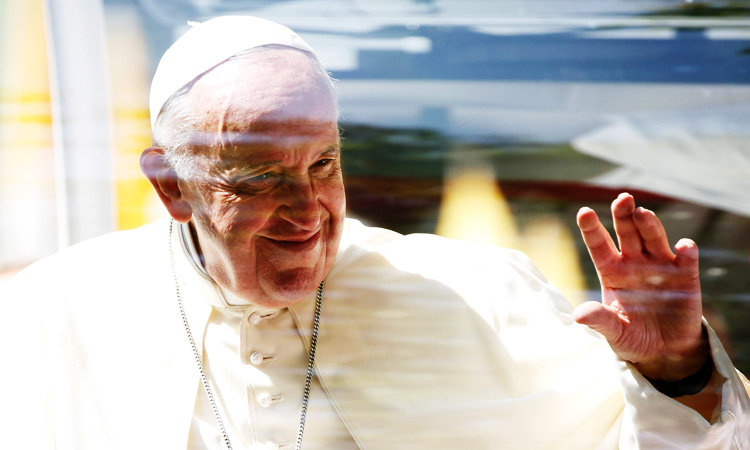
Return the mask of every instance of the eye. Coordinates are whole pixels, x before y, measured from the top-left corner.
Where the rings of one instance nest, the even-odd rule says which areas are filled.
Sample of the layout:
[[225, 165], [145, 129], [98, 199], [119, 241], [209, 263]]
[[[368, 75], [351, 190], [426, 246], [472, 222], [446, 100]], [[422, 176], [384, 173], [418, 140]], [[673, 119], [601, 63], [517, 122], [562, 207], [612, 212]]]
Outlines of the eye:
[[325, 177], [331, 175], [335, 170], [336, 164], [336, 159], [332, 158], [325, 158], [317, 161], [311, 166], [309, 170], [312, 175], [318, 177]]
[[268, 173], [263, 173], [246, 179], [245, 181], [251, 182], [268, 180], [266, 179], [270, 178], [270, 174]]
[[241, 190], [254, 192], [257, 191], [261, 191], [272, 186], [276, 182], [276, 178], [272, 172], [265, 172], [256, 175], [240, 179], [236, 182], [236, 186]]
[[271, 175], [268, 171], [264, 173], [261, 173], [256, 175], [244, 178], [239, 181], [239, 184], [244, 185], [262, 184], [262, 183], [266, 182], [271, 179]]

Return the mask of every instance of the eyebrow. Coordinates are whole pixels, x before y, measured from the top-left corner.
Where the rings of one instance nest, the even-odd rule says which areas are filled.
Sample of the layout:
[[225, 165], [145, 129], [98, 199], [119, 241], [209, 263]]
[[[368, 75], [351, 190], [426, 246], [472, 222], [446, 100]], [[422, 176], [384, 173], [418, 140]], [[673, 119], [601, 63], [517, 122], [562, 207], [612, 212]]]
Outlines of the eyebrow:
[[318, 159], [322, 156], [331, 156], [336, 157], [340, 155], [341, 151], [340, 146], [336, 145], [337, 146], [331, 146], [329, 147], [318, 155]]

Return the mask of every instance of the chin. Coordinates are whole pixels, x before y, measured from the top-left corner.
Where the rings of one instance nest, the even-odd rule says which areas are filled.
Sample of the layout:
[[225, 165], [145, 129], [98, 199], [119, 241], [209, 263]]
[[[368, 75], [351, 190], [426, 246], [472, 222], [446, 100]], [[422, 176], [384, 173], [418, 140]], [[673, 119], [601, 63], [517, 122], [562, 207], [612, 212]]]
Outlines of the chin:
[[290, 306], [297, 303], [316, 291], [320, 283], [324, 278], [323, 274], [317, 274], [318, 270], [305, 268], [301, 268], [274, 275], [273, 279], [258, 280], [260, 285], [265, 294], [259, 303], [267, 303], [267, 306], [282, 307]]

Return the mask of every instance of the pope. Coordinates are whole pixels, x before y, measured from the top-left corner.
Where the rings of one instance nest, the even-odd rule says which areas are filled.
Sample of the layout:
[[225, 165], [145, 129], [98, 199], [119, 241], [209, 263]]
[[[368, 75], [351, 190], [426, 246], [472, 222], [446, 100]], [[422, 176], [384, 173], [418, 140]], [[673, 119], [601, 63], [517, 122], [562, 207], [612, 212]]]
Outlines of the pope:
[[154, 142], [141, 156], [141, 167], [172, 219], [85, 242], [35, 264], [20, 274], [3, 300], [3, 329], [10, 366], [1, 373], [6, 392], [0, 438], [27, 448], [397, 448], [747, 448], [750, 444], [750, 404], [741, 378], [702, 315], [697, 245], [684, 238], [672, 249], [660, 220], [624, 192], [611, 204], [617, 245], [591, 208], [581, 208], [577, 220], [602, 285], [602, 301], [585, 303], [574, 310], [520, 252], [424, 235], [404, 236], [347, 219], [335, 87], [310, 47], [289, 28], [254, 17], [222, 17], [194, 26], [164, 54], [153, 80], [150, 103]]

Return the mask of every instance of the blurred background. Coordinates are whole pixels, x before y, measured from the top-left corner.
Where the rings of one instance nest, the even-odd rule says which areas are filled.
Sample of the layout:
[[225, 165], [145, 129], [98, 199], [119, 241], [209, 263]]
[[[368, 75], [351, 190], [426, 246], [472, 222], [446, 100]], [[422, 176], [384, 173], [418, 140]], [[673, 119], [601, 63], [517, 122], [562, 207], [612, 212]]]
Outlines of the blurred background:
[[349, 216], [405, 233], [426, 232], [523, 249], [574, 304], [599, 298], [598, 282], [575, 226], [575, 211], [588, 204], [609, 224], [609, 203], [624, 189], [662, 218], [674, 244], [681, 237], [693, 238], [701, 247], [701, 271], [707, 319], [722, 337], [739, 369], [750, 374], [750, 35], [750, 5], [745, 1], [600, 0], [596, 1], [526, 0], [0, 0], [0, 283], [30, 263], [76, 242], [115, 230], [132, 228], [166, 216], [138, 166], [139, 155], [151, 142], [148, 109], [148, 87], [160, 55], [192, 22], [229, 14], [255, 15], [290, 26], [315, 48], [325, 67], [338, 79]]

